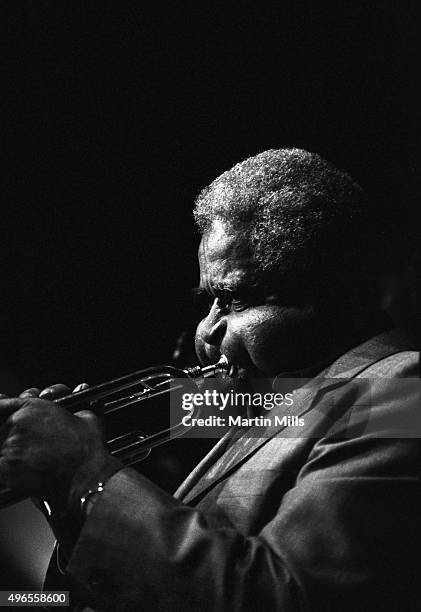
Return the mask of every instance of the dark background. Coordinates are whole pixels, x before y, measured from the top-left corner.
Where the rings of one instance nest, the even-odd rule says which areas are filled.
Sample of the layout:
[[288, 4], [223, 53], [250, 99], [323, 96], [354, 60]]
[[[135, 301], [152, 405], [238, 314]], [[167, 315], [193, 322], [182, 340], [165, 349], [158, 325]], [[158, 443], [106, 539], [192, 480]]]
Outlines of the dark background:
[[[0, 331], [2, 340], [1, 363], [5, 393], [55, 382], [98, 382], [152, 364], [169, 361], [177, 335], [195, 320], [190, 288], [198, 281], [195, 257], [198, 241], [190, 214], [195, 195], [213, 178], [243, 158], [269, 148], [296, 146], [314, 150], [351, 172], [370, 193], [380, 227], [390, 230], [391, 265], [405, 247], [410, 254], [418, 212], [419, 119], [418, 34], [420, 25], [416, 2], [344, 2], [326, 3], [284, 2], [192, 2], [174, 3], [34, 0], [2, 5], [2, 128], [5, 177], [2, 190]], [[11, 564], [6, 585], [32, 585], [28, 575], [16, 578]]]

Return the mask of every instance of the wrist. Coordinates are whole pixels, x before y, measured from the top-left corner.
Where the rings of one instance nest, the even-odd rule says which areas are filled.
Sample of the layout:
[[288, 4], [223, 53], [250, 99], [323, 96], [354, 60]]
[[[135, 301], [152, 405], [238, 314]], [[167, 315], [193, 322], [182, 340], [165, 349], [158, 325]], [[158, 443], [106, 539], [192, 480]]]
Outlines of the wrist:
[[[124, 467], [122, 463], [113, 457], [109, 453], [105, 453], [103, 457], [95, 460], [84, 463], [75, 473], [72, 479], [68, 492], [66, 503], [66, 511], [69, 515], [80, 518], [84, 518], [82, 511], [82, 500], [87, 496], [90, 491], [97, 491], [99, 483], [105, 484], [108, 479], [115, 473]], [[94, 496], [89, 495], [91, 503], [94, 501]]]

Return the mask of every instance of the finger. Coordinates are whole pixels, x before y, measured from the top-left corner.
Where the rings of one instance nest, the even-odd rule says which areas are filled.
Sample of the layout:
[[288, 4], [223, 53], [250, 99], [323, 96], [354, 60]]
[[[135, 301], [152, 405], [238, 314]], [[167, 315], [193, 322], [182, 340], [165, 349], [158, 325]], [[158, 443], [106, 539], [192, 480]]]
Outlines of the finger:
[[36, 388], [29, 388], [21, 393], [19, 396], [19, 398], [34, 398], [39, 397], [40, 393], [40, 389]]
[[75, 393], [89, 388], [89, 385], [86, 383], [80, 383], [73, 389], [73, 393]]
[[42, 390], [39, 397], [43, 399], [52, 400], [69, 395], [71, 391], [69, 387], [63, 384], [54, 384]]
[[24, 398], [8, 398], [4, 399], [0, 399], [0, 425], [15, 412], [21, 408], [25, 402], [24, 403]]

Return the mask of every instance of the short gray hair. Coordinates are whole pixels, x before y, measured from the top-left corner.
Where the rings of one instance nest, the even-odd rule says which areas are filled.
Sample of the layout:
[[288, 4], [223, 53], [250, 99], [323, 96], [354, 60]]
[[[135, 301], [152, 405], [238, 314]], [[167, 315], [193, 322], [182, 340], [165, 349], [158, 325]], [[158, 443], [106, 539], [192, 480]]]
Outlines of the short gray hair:
[[258, 267], [263, 275], [300, 278], [302, 285], [309, 282], [314, 290], [316, 283], [329, 286], [341, 284], [341, 277], [357, 276], [361, 281], [367, 270], [367, 257], [373, 247], [367, 234], [368, 224], [368, 199], [361, 187], [346, 172], [337, 169], [319, 155], [295, 148], [266, 151], [239, 163], [221, 175], [199, 194], [195, 205], [194, 216], [201, 233], [206, 232], [215, 220], [220, 219], [235, 231], [241, 231], [248, 242]]

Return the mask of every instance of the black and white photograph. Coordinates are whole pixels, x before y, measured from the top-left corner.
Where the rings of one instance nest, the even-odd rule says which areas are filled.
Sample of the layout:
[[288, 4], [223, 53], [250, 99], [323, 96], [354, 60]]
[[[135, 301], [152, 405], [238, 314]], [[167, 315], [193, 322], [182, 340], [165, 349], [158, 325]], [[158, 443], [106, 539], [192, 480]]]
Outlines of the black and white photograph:
[[421, 196], [419, 32], [421, 12], [417, 2], [255, 2], [173, 2], [26, 0], [1, 4], [1, 125], [2, 167], [0, 265], [0, 609], [63, 608], [76, 612], [412, 612], [421, 611], [420, 220]]

